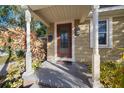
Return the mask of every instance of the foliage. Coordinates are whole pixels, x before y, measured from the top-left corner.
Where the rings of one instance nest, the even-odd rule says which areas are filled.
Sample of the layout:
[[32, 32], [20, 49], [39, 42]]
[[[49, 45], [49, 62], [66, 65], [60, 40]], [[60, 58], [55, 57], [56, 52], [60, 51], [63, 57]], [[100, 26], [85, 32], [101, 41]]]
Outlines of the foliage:
[[[23, 81], [21, 77], [21, 76], [24, 71], [25, 64], [24, 64], [25, 48], [26, 48], [25, 45], [26, 44], [25, 39], [25, 31], [24, 31], [19, 28], [15, 28], [17, 29], [10, 29], [7, 31], [5, 31], [1, 32], [0, 36], [1, 36], [3, 40], [1, 40], [4, 48], [8, 51], [9, 51], [9, 54], [12, 54], [9, 60], [8, 60], [10, 63], [8, 63], [12, 65], [8, 66], [9, 70], [8, 68], [8, 73], [5, 80], [4, 79], [4, 83], [2, 87], [18, 87], [22, 86]], [[46, 56], [46, 51], [44, 50], [44, 46], [45, 42], [41, 41], [43, 40], [38, 39], [35, 32], [31, 32], [31, 47], [33, 60], [33, 64], [32, 65], [34, 69], [37, 69], [45, 58]], [[1, 43], [0, 46], [2, 46]], [[14, 61], [14, 64], [11, 63], [13, 63]]]
[[[106, 88], [123, 88], [124, 86], [124, 64], [120, 62], [121, 63], [115, 62], [101, 62], [100, 69], [100, 81], [104, 86]], [[92, 65], [91, 64], [87, 64], [88, 68], [86, 69], [88, 69], [88, 73], [92, 73]]]
[[6, 77], [2, 86], [3, 87], [9, 88], [13, 87], [11, 88], [18, 87], [22, 87], [23, 81], [21, 75], [22, 77], [22, 73], [23, 73], [25, 69], [24, 68], [25, 63], [24, 65], [24, 58], [19, 58], [14, 56], [16, 55], [13, 55], [15, 59], [13, 59], [17, 61], [12, 63], [11, 63], [9, 67], [8, 68]]
[[9, 5], [1, 5], [0, 8], [0, 24], [1, 22], [0, 26], [5, 27], [16, 27], [17, 26], [24, 27], [25, 20], [24, 19], [24, 13], [22, 9], [21, 10], [21, 6]]
[[10, 58], [9, 61], [12, 62], [17, 61], [18, 60], [17, 56], [13, 54]]
[[47, 33], [47, 27], [45, 25], [44, 26], [42, 22], [38, 21], [32, 21], [32, 25], [33, 29], [32, 27], [33, 31], [35, 31], [37, 35], [37, 37], [45, 37]]
[[25, 52], [23, 50], [20, 50], [16, 51], [17, 58], [18, 57], [24, 57], [25, 55], [24, 56]]
[[21, 78], [17, 80], [12, 82], [8, 80], [9, 81], [5, 81], [7, 82], [3, 85], [3, 88], [17, 88], [22, 87], [23, 80]]
[[45, 60], [46, 54], [46, 52], [43, 46], [44, 46], [45, 42], [44, 44], [42, 40], [41, 41], [39, 40], [33, 40], [35, 41], [31, 40], [34, 42], [31, 42], [31, 46], [33, 59], [42, 61]]
[[124, 69], [122, 68], [124, 68], [122, 64], [123, 63], [111, 62], [103, 62], [101, 65], [101, 75], [100, 79], [101, 83], [105, 86], [104, 87], [108, 88], [112, 87], [110, 88], [120, 88], [124, 87], [123, 84], [124, 83], [123, 80], [124, 75], [123, 71]]
[[5, 76], [0, 75], [0, 80], [5, 78]]
[[[11, 46], [11, 51], [16, 51], [16, 53], [19, 57], [21, 53], [21, 56], [23, 56], [26, 48], [26, 42], [25, 33], [26, 35], [25, 31], [24, 31], [19, 28], [15, 28], [17, 29], [9, 29], [9, 31], [2, 32], [2, 35], [1, 33], [0, 37], [3, 37], [3, 40], [0, 41], [0, 46], [2, 46], [6, 49], [8, 49], [9, 46]], [[44, 45], [46, 45], [46, 42], [43, 42], [43, 40], [39, 39], [36, 34], [35, 32], [31, 32], [31, 47], [33, 58], [34, 59], [40, 59], [38, 60], [43, 61], [45, 59], [46, 55], [46, 51]]]
[[85, 63], [87, 62], [83, 63], [84, 64], [87, 66], [87, 71], [88, 73], [92, 73], [92, 65], [89, 63]]
[[17, 28], [15, 29], [10, 29], [7, 31], [2, 31], [0, 37], [3, 37], [2, 41], [1, 39], [0, 42], [1, 46], [5, 48], [4, 49], [8, 50], [8, 47], [11, 47], [11, 51], [16, 51], [17, 49], [24, 50], [25, 48], [25, 32], [20, 29], [21, 28]]
[[[0, 28], [8, 28], [3, 30], [0, 29], [0, 47], [8, 52], [9, 52], [9, 56], [11, 56], [8, 61], [10, 65], [6, 68], [8, 68], [7, 70], [8, 72], [5, 80], [4, 81], [4, 85], [3, 83], [2, 87], [18, 87], [22, 86], [23, 81], [21, 77], [25, 69], [23, 68], [25, 67], [24, 60], [25, 53], [26, 47], [26, 33], [24, 29], [23, 29], [25, 26], [25, 19], [24, 12], [21, 8], [21, 6], [11, 6], [5, 5], [7, 6], [0, 6]], [[34, 69], [37, 69], [45, 58], [46, 56], [46, 50], [44, 49], [44, 45], [45, 43], [40, 39], [37, 37], [42, 37], [46, 35], [47, 28], [40, 22], [35, 22], [34, 24], [32, 23], [30, 24], [35, 26], [34, 27], [33, 31], [31, 31], [31, 49], [33, 58], [33, 62], [32, 67], [33, 65]], [[6, 59], [4, 60], [5, 62], [6, 60]], [[3, 60], [1, 61], [3, 62]], [[13, 54], [14, 53], [16, 54]]]
[[124, 48], [117, 48], [122, 51], [121, 59], [124, 60]]
[[33, 60], [32, 65], [33, 69], [36, 70], [41, 66], [42, 61], [37, 60]]

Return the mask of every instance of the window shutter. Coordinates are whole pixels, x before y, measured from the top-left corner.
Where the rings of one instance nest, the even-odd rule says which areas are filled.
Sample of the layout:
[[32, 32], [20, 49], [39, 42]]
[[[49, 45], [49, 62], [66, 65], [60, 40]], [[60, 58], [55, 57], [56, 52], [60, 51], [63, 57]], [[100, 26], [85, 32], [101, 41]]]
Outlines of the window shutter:
[[108, 28], [109, 26], [108, 31], [108, 48], [112, 48], [113, 46], [113, 35], [112, 31], [113, 33], [112, 28], [112, 18], [109, 18], [108, 23]]
[[90, 22], [90, 48], [93, 48], [93, 21], [91, 17]]

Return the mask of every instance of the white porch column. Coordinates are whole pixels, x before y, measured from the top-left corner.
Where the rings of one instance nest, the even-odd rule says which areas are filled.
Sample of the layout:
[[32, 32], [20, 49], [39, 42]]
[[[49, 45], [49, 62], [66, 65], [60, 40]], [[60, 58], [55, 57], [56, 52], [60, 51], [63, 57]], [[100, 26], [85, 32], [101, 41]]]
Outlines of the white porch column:
[[27, 76], [33, 73], [32, 64], [32, 58], [30, 44], [30, 25], [31, 19], [31, 15], [30, 11], [29, 11], [27, 6], [23, 7], [25, 8], [25, 14], [26, 28], [26, 73], [25, 71], [24, 76]]
[[93, 87], [100, 87], [100, 79], [99, 81], [100, 77], [100, 60], [99, 49], [98, 34], [98, 10], [99, 6], [98, 5], [94, 5], [93, 8], [93, 13], [92, 17], [93, 23], [93, 48], [92, 63], [92, 75], [93, 83]]

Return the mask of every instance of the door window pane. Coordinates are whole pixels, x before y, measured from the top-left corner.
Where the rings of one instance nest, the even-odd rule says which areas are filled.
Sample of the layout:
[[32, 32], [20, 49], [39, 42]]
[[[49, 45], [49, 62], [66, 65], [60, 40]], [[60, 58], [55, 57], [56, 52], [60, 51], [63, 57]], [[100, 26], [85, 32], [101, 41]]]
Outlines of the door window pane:
[[60, 34], [60, 44], [61, 48], [68, 48], [68, 33], [64, 31], [61, 31]]

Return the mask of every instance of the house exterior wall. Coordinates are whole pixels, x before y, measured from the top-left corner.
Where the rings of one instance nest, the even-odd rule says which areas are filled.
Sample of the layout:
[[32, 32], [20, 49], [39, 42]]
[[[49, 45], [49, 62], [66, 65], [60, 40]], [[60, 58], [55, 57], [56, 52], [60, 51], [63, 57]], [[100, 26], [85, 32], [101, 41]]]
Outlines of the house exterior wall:
[[[120, 48], [124, 48], [124, 16], [120, 16], [122, 17], [113, 17], [112, 20], [113, 42], [113, 48], [101, 48], [99, 49], [101, 60], [101, 61], [120, 60], [121, 54], [122, 54], [122, 50], [117, 49]], [[73, 38], [75, 38], [75, 61], [78, 62], [91, 62], [92, 60], [92, 48], [90, 48], [90, 20], [86, 20], [85, 22], [79, 25], [81, 32], [80, 30], [80, 35]], [[48, 32], [48, 36], [49, 34], [53, 35], [53, 40], [52, 42], [48, 42], [47, 53], [47, 59], [49, 60], [54, 59], [55, 54], [54, 39], [54, 24], [51, 24]], [[75, 25], [79, 23], [79, 20], [75, 20]]]
[[118, 49], [120, 48], [124, 48], [124, 16], [120, 16], [122, 17], [115, 17], [111, 18], [113, 19], [112, 23], [112, 27], [113, 31], [112, 29], [113, 33], [113, 48], [110, 48], [106, 49], [108, 48], [100, 49], [101, 60], [103, 61], [110, 60], [111, 61], [112, 60], [116, 61], [115, 60], [117, 61], [121, 59], [122, 53], [123, 51], [124, 53], [124, 51]]
[[[120, 48], [124, 48], [124, 16], [120, 16], [122, 17], [113, 17], [112, 20], [112, 26], [113, 36], [112, 34], [113, 38], [113, 48], [101, 48], [99, 49], [101, 60], [102, 61], [115, 61], [115, 60], [117, 61], [121, 59], [121, 56], [123, 51], [118, 49]], [[90, 47], [90, 21], [85, 21], [84, 23], [80, 25], [81, 33], [80, 31], [80, 36], [79, 36], [75, 38], [75, 55], [76, 61], [83, 62], [91, 62], [92, 58], [92, 49]]]
[[[91, 50], [89, 44], [90, 46], [90, 37], [89, 33], [90, 27], [90, 21], [86, 21], [78, 27], [80, 27], [80, 35], [75, 37], [75, 61], [82, 62], [91, 62], [92, 52], [92, 48]], [[77, 22], [75, 22], [75, 25], [79, 23]], [[74, 20], [77, 21], [79, 20]]]
[[54, 23], [51, 23], [49, 28], [48, 29], [48, 34], [47, 32], [48, 36], [51, 35], [53, 36], [53, 39], [50, 43], [48, 40], [47, 45], [47, 60], [50, 61], [54, 60], [55, 52], [55, 47], [54, 49], [55, 44], [55, 40], [54, 33], [55, 32], [54, 27]]

